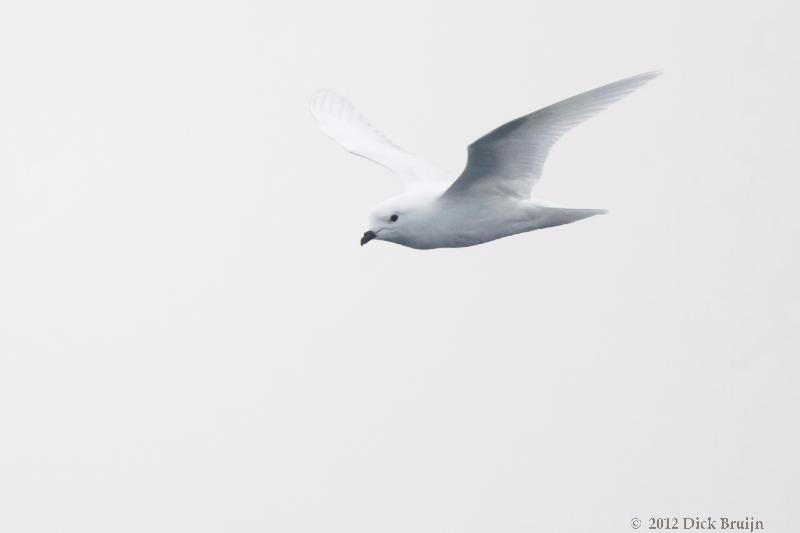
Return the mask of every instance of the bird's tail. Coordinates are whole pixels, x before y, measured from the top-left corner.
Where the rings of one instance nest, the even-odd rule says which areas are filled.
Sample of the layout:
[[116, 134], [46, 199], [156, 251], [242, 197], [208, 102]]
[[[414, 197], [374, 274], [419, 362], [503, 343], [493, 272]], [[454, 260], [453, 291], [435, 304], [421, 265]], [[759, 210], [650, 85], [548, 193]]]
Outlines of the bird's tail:
[[543, 225], [540, 227], [551, 227], [570, 223], [597, 215], [608, 213], [607, 209], [581, 209], [558, 207], [546, 207], [544, 210]]

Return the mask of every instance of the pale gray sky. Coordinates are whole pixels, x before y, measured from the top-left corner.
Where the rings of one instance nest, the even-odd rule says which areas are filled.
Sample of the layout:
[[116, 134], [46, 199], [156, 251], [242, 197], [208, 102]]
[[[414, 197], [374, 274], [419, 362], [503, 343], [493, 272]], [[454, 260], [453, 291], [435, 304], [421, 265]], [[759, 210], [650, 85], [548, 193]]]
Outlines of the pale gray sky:
[[[798, 9], [793, 2], [377, 2], [361, 1], [276, 3], [243, 1], [35, 2], [5, 0], [0, 6], [0, 432], [0, 532], [248, 532], [435, 533], [626, 532], [633, 517], [717, 515], [756, 516], [773, 533], [796, 531], [800, 326], [798, 163], [800, 92]], [[399, 144], [458, 174], [468, 143], [505, 121], [586, 89], [654, 68], [665, 75], [565, 137], [553, 151], [535, 195], [566, 205], [610, 208], [610, 215], [466, 249], [422, 252], [380, 242], [357, 246], [371, 206], [399, 190], [393, 177], [381, 168], [348, 155], [317, 130], [306, 106], [316, 88], [337, 89]]]

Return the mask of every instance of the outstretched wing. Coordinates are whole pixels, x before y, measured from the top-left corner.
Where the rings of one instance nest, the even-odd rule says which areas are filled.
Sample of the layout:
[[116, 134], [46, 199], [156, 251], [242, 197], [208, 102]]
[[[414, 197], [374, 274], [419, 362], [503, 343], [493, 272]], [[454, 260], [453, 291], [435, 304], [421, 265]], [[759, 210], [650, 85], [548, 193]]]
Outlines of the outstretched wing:
[[480, 138], [469, 146], [467, 165], [462, 173], [445, 194], [449, 194], [478, 189], [528, 199], [532, 188], [539, 179], [548, 153], [557, 140], [568, 131], [659, 75], [659, 72], [649, 72], [618, 81], [569, 98], [507, 123]]
[[401, 178], [407, 187], [419, 180], [443, 179], [440, 171], [428, 163], [396, 146], [391, 140], [368, 123], [352, 104], [343, 97], [331, 91], [324, 90], [316, 92], [312, 97], [310, 104], [312, 114], [319, 124], [322, 131], [335, 140], [349, 152], [377, 163], [393, 172]]

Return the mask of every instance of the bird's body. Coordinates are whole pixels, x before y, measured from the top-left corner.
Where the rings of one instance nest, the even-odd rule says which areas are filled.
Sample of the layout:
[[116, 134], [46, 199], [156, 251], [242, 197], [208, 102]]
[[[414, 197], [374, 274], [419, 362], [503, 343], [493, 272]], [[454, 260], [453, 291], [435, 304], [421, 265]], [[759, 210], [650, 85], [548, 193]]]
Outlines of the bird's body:
[[648, 73], [616, 82], [562, 101], [501, 126], [470, 145], [467, 166], [459, 177], [452, 183], [432, 166], [400, 149], [366, 122], [351, 104], [336, 94], [326, 91], [318, 93], [312, 98], [312, 111], [324, 131], [353, 153], [372, 160], [392, 170], [406, 182], [406, 192], [378, 204], [370, 215], [370, 228], [361, 239], [362, 245], [374, 238], [418, 249], [449, 248], [472, 246], [516, 234], [569, 223], [606, 212], [602, 209], [578, 209], [559, 207], [530, 197], [530, 190], [538, 180], [549, 150], [558, 138], [571, 128], [655, 77], [658, 73]]
[[[376, 238], [417, 249], [452, 248], [472, 246], [512, 235], [576, 221], [606, 211], [597, 209], [575, 209], [556, 207], [534, 199], [524, 200], [503, 195], [488, 196], [484, 195], [462, 195], [452, 196], [444, 194], [449, 186], [447, 182], [433, 182], [392, 198], [376, 207], [371, 226], [380, 226], [382, 221], [396, 212], [405, 211], [403, 232], [389, 232], [385, 235], [382, 229], [378, 230]], [[413, 211], [403, 208], [413, 206]]]

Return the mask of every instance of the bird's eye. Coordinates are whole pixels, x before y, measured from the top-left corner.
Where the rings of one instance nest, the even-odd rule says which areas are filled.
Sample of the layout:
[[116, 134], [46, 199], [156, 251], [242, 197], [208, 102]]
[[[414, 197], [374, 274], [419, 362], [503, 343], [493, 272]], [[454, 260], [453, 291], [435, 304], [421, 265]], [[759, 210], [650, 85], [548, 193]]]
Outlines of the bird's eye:
[[389, 221], [394, 222], [398, 220], [398, 215], [396, 214], [392, 214]]

